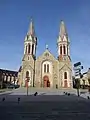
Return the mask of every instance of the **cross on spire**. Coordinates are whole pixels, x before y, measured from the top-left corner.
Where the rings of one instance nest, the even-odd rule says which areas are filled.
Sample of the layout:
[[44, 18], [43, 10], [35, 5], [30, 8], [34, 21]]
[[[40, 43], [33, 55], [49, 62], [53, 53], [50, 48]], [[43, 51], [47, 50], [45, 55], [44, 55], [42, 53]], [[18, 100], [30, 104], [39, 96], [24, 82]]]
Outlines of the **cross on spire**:
[[46, 43], [46, 49], [48, 49], [48, 45]]

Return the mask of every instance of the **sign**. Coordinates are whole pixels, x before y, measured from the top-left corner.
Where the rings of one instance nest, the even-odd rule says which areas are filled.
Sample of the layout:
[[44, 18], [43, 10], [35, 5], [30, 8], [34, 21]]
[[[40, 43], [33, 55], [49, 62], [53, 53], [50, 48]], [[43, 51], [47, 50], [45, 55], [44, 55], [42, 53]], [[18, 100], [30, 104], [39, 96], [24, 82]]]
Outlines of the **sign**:
[[75, 79], [80, 79], [80, 75], [76, 76], [75, 75]]
[[72, 68], [76, 71], [81, 70], [81, 66], [79, 66], [77, 67]]
[[80, 76], [80, 73], [75, 73], [75, 76]]
[[74, 67], [80, 66], [81, 64], [81, 62], [78, 62], [74, 64]]
[[78, 74], [76, 73], [80, 73], [80, 71], [76, 71], [75, 73]]

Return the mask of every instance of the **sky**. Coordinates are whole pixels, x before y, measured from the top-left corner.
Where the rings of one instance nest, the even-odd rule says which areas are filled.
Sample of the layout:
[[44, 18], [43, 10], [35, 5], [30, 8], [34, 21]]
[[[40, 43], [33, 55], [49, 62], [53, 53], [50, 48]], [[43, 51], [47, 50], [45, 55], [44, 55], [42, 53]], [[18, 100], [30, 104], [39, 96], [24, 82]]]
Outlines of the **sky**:
[[87, 70], [90, 66], [90, 53], [89, 55], [90, 47], [90, 0], [0, 0], [0, 68], [14, 70], [18, 70], [21, 64], [22, 64], [22, 60], [24, 48], [24, 39], [27, 33], [29, 26], [31, 17], [32, 18], [33, 18], [35, 29], [36, 35], [38, 39], [37, 52], [37, 56], [41, 55], [44, 51], [45, 49], [45, 45], [48, 44], [49, 49], [53, 55], [57, 57], [58, 56], [57, 51], [57, 40], [59, 33], [60, 22], [62, 19], [65, 23], [70, 41], [70, 51], [72, 62], [73, 64], [79, 61], [81, 61], [82, 65], [83, 65], [84, 69], [83, 71], [87, 71]]

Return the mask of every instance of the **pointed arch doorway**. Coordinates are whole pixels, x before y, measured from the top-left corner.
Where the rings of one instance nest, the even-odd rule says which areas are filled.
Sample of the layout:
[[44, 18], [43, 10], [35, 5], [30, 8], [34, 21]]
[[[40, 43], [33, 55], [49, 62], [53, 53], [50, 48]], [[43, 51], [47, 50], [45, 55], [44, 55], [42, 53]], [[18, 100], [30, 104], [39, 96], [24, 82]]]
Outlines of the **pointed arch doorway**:
[[43, 84], [44, 82], [43, 86], [46, 87], [50, 87], [50, 84], [49, 77], [45, 75], [43, 78]]

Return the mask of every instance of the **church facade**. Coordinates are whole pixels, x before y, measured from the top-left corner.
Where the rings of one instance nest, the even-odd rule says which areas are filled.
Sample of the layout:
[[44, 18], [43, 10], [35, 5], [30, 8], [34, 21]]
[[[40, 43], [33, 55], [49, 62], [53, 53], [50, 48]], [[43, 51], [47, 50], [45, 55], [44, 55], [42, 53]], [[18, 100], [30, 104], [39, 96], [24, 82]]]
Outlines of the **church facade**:
[[52, 55], [47, 46], [46, 49], [42, 54], [42, 55], [36, 58], [36, 53], [38, 40], [35, 34], [35, 30], [34, 25], [32, 20], [31, 20], [29, 29], [24, 41], [24, 53], [22, 61], [22, 64], [19, 70], [18, 74], [18, 78], [20, 86], [27, 86], [27, 85], [31, 87], [39, 87], [62, 88], [71, 88], [73, 87], [72, 76], [72, 64], [70, 56], [70, 43], [68, 35], [66, 29], [64, 21], [61, 21], [60, 25], [60, 29], [57, 41], [56, 40], [58, 51], [57, 49], [58, 55], [57, 59]]

